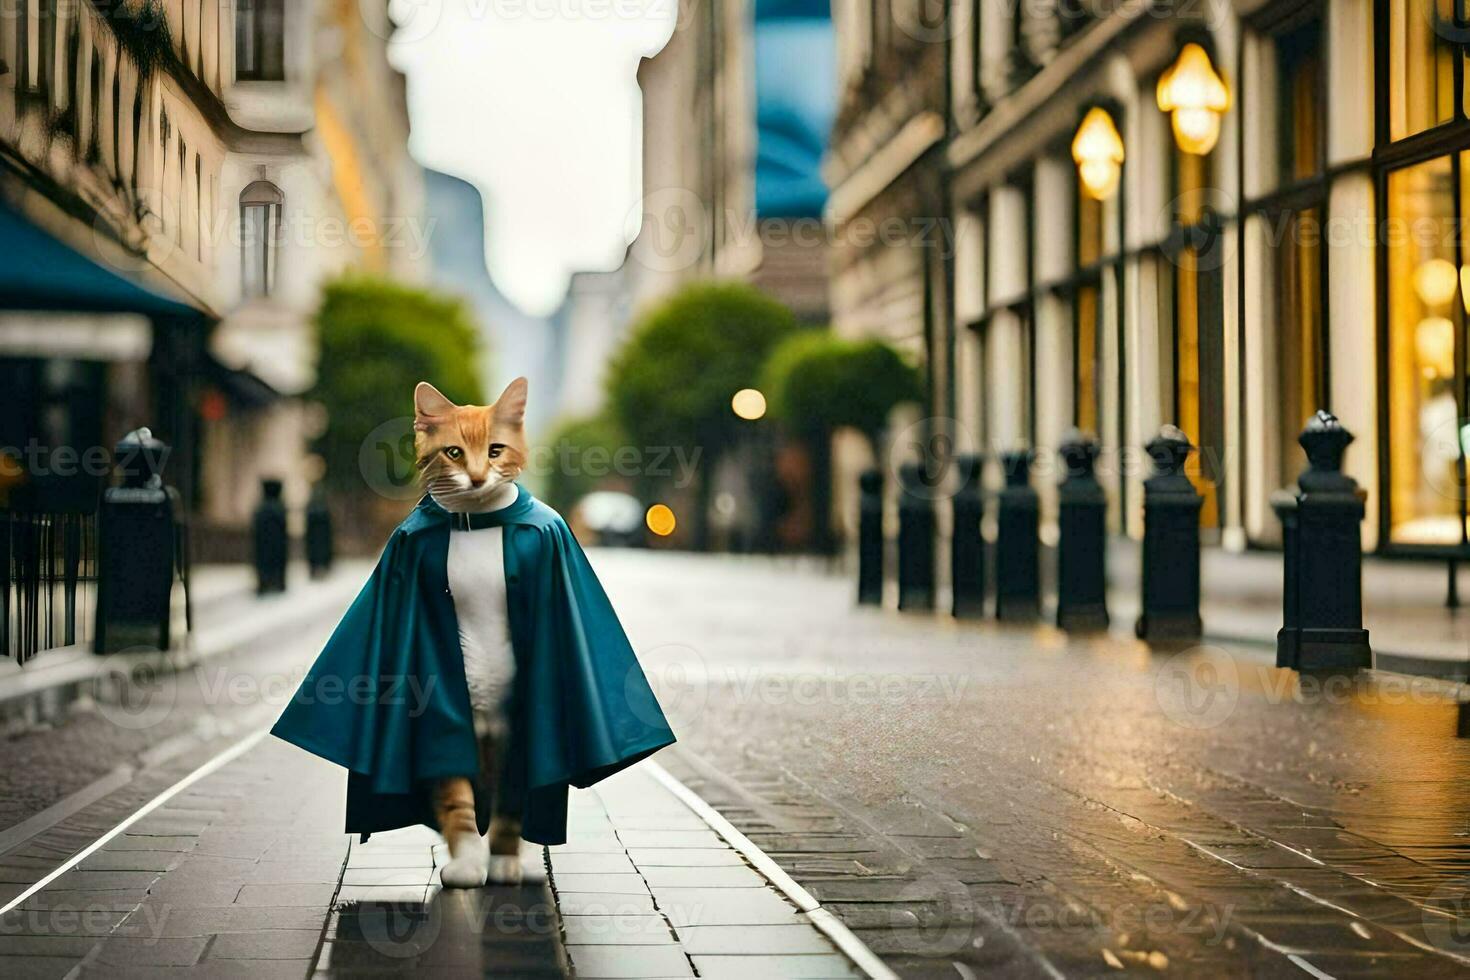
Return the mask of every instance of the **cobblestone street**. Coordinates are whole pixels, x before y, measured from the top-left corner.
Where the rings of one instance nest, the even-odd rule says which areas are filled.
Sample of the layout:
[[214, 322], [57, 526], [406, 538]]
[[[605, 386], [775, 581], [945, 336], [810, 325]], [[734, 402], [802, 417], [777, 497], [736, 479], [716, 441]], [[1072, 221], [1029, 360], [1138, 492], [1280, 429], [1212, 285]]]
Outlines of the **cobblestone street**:
[[[295, 677], [314, 654], [336, 611], [284, 642], [274, 635], [209, 669], [214, 684], [161, 684], [169, 709], [155, 726], [138, 726], [139, 713], [79, 712], [50, 734], [84, 756], [110, 725], [135, 766], [125, 779], [10, 849], [0, 862], [0, 899], [20, 904], [0, 920], [0, 972], [7, 976], [310, 976], [440, 969], [454, 975], [703, 976], [848, 976], [863, 972], [820, 917], [833, 915], [901, 977], [1178, 975], [1183, 976], [1461, 976], [1470, 966], [1466, 926], [1466, 731], [1456, 686], [1381, 672], [1327, 682], [1275, 670], [1265, 649], [1207, 647], [1178, 654], [1151, 653], [1122, 632], [1073, 638], [1047, 627], [1007, 627], [853, 607], [851, 582], [815, 563], [602, 550], [592, 556], [681, 740], [654, 761], [574, 797], [569, 844], [524, 855], [533, 877], [521, 888], [442, 893], [436, 879], [444, 848], [429, 830], [399, 831], [360, 845], [339, 833], [344, 774], [274, 739], [242, 743], [274, 709], [264, 678]], [[117, 834], [112, 829], [224, 753], [228, 759]], [[70, 870], [28, 894], [35, 882], [71, 858]]]
[[1266, 649], [1207, 647], [1176, 655], [1152, 653], [1123, 632], [1078, 639], [1046, 627], [1018, 628], [853, 608], [851, 582], [805, 567], [611, 551], [597, 556], [605, 580], [666, 700], [681, 738], [669, 764], [906, 976], [950, 976], [999, 968], [1012, 975], [1108, 975], [1119, 969], [1209, 976], [1359, 976], [1389, 970], [1423, 976], [1463, 975], [1470, 963], [1461, 910], [1467, 894], [1465, 791], [1470, 752], [1454, 685], [1376, 673], [1324, 683], [1276, 670]]

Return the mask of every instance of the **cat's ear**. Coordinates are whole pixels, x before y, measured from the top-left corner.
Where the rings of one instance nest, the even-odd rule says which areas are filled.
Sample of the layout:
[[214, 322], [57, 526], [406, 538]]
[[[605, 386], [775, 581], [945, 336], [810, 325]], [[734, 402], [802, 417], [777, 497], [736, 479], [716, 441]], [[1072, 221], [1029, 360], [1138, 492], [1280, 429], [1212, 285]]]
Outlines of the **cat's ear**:
[[516, 377], [506, 388], [496, 402], [494, 411], [496, 420], [507, 424], [520, 425], [524, 420], [528, 391], [528, 380], [524, 377]]
[[426, 423], [430, 423], [450, 414], [457, 406], [446, 397], [431, 384], [421, 381], [415, 388], [414, 396], [416, 427], [427, 427]]

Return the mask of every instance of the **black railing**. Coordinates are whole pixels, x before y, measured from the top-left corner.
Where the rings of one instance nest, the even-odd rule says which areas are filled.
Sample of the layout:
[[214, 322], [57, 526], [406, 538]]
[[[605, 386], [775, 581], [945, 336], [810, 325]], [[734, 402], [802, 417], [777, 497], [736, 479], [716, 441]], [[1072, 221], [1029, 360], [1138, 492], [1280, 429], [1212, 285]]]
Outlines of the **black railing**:
[[53, 511], [26, 509], [0, 509], [0, 601], [5, 609], [0, 621], [0, 652], [23, 663], [41, 650], [83, 642], [90, 638], [92, 598], [96, 581], [97, 523], [95, 511]]

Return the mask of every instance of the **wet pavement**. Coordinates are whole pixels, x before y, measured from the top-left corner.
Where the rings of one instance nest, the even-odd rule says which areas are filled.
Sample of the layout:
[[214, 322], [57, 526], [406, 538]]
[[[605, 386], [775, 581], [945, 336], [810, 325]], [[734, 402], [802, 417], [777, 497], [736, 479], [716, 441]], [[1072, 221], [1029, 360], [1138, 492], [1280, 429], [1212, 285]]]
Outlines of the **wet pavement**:
[[811, 565], [610, 552], [596, 555], [599, 571], [658, 684], [682, 742], [664, 763], [725, 814], [905, 976], [966, 976], [991, 968], [1009, 975], [1112, 975], [1119, 971], [1221, 976], [1455, 976], [1470, 974], [1470, 750], [1458, 686], [1386, 673], [1323, 680], [1275, 670], [1268, 651], [1248, 646], [1158, 654], [1120, 634], [1070, 637], [1046, 626], [1015, 628], [852, 607], [852, 584]]
[[[1086, 636], [853, 607], [851, 583], [814, 563], [600, 551], [592, 557], [659, 690], [681, 744], [657, 756], [902, 976], [1325, 976], [1470, 975], [1470, 729], [1459, 685], [1382, 673], [1322, 680], [1275, 670], [1261, 647], [1207, 647], [1175, 654], [1151, 652], [1123, 633]], [[839, 963], [817, 937], [789, 931], [796, 910], [718, 841], [643, 786], [610, 785], [576, 804], [573, 842], [550, 856], [550, 882], [445, 896], [434, 884], [434, 834], [376, 837], [363, 849], [340, 834], [341, 772], [270, 740], [153, 813], [0, 921], [0, 975], [282, 976], [415, 970], [648, 975], [647, 957], [681, 961], [697, 975], [823, 971]], [[151, 690], [154, 698], [125, 712], [95, 710], [8, 747], [55, 748], [56, 780], [71, 786], [68, 750], [88, 777], [86, 751], [137, 762], [127, 782], [0, 860], [0, 905], [241, 735], [312, 657], [335, 616]], [[771, 950], [745, 941], [752, 927], [770, 925]]]

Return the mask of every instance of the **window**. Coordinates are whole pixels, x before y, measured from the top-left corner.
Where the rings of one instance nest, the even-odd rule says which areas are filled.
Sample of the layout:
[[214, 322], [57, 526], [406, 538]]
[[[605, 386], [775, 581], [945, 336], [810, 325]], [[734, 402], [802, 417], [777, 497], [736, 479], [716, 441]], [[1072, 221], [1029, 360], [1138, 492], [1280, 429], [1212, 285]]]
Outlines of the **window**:
[[100, 107], [102, 98], [102, 63], [100, 55], [94, 48], [91, 54], [89, 84], [89, 126], [87, 160], [94, 163], [101, 159]]
[[59, 27], [58, 0], [42, 0], [38, 5], [38, 16], [35, 28], [37, 43], [35, 47], [38, 63], [33, 70], [36, 86], [41, 93], [49, 96], [55, 89], [56, 48], [57, 32]]
[[246, 187], [241, 196], [242, 297], [248, 299], [269, 296], [273, 292], [281, 208], [284, 197], [276, 186], [266, 181], [257, 181]]
[[131, 185], [135, 198], [139, 192], [141, 183], [140, 172], [140, 151], [145, 90], [141, 76], [136, 83], [132, 109], [132, 136], [131, 149], [132, 153], [131, 180]]
[[195, 240], [197, 260], [203, 261], [203, 240], [206, 232], [205, 205], [202, 194], [202, 165], [201, 158], [196, 154], [194, 158], [194, 194], [192, 202], [196, 213], [196, 235]]
[[1387, 178], [1388, 354], [1387, 358], [1389, 450], [1388, 497], [1390, 539], [1395, 543], [1456, 546], [1465, 543], [1464, 461], [1459, 419], [1464, 415], [1465, 295], [1459, 286], [1466, 259], [1459, 231], [1470, 190], [1465, 179], [1466, 154], [1443, 156], [1392, 172]]
[[284, 0], [236, 0], [236, 77], [245, 80], [278, 81], [284, 79]]
[[1081, 273], [1076, 290], [1073, 308], [1074, 328], [1073, 341], [1073, 423], [1080, 431], [1100, 435], [1100, 333], [1102, 309], [1101, 294], [1101, 273], [1095, 268], [1103, 253], [1103, 204], [1083, 189], [1079, 178], [1076, 187], [1076, 264]]
[[122, 115], [121, 88], [121, 64], [117, 63], [112, 74], [111, 107], [113, 174], [119, 182], [123, 174], [123, 169], [121, 149], [121, 136], [123, 120]]
[[1202, 526], [1218, 527], [1222, 516], [1218, 498], [1224, 459], [1223, 352], [1223, 283], [1219, 251], [1221, 240], [1215, 221], [1205, 204], [1211, 181], [1210, 159], [1174, 149], [1176, 248], [1174, 255], [1173, 309], [1174, 411], [1176, 423], [1199, 449], [1185, 469], [1204, 499], [1200, 518]]
[[1274, 36], [1278, 114], [1273, 144], [1276, 150], [1278, 182], [1283, 192], [1263, 210], [1269, 247], [1274, 331], [1269, 343], [1277, 397], [1270, 399], [1276, 434], [1277, 456], [1269, 482], [1281, 486], [1292, 484], [1306, 466], [1297, 439], [1305, 423], [1317, 409], [1330, 409], [1326, 341], [1326, 289], [1327, 255], [1323, 240], [1323, 222], [1327, 209], [1327, 184], [1323, 172], [1326, 109], [1324, 96], [1321, 22], [1315, 19]]
[[1454, 88], [1455, 61], [1450, 40], [1458, 31], [1455, 27], [1455, 0], [1388, 0], [1388, 132], [1393, 141], [1422, 132], [1454, 119], [1457, 101]]
[[188, 206], [185, 194], [188, 152], [185, 140], [181, 137], [178, 142], [178, 180], [175, 199], [178, 212], [175, 230], [175, 240], [177, 245], [183, 246], [184, 242], [183, 236], [184, 220]]

